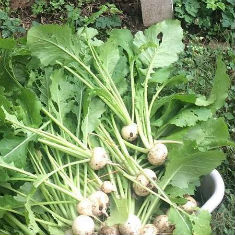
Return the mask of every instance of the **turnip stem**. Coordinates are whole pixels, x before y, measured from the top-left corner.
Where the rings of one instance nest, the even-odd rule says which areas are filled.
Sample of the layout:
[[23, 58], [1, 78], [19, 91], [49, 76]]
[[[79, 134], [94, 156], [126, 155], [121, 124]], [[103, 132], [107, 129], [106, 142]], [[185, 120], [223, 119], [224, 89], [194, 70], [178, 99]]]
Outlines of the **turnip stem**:
[[135, 88], [134, 73], [134, 66], [135, 62], [133, 59], [130, 64], [130, 71], [131, 85], [132, 105], [132, 117], [131, 115], [132, 122], [134, 122], [135, 110]]
[[164, 85], [160, 86], [159, 88], [152, 98], [151, 102], [149, 106], [149, 120], [151, 117], [151, 111], [154, 103], [157, 98], [158, 98], [159, 94], [164, 87]]
[[[125, 119], [130, 120], [125, 124], [129, 124], [131, 123], [131, 119], [124, 103], [122, 98], [121, 97], [113, 80], [108, 72], [104, 67], [99, 57], [96, 52], [94, 47], [90, 45], [90, 43], [89, 42], [89, 46], [98, 67], [105, 80], [107, 81], [107, 85], [110, 87], [110, 91], [112, 91], [112, 93], [116, 100], [118, 101], [120, 109], [123, 110], [124, 116], [125, 114]], [[102, 73], [104, 72], [105, 74]], [[105, 78], [107, 77], [108, 79]]]
[[44, 108], [42, 108], [42, 111], [54, 122], [63, 130], [80, 146], [84, 149], [86, 150], [87, 148], [87, 146], [86, 146], [71, 132], [62, 124], [55, 118]]
[[5, 213], [5, 219], [6, 217], [9, 221], [8, 222], [10, 221], [23, 231], [26, 235], [32, 235], [31, 231], [17, 219], [10, 213]]
[[140, 147], [129, 142], [125, 140], [123, 140], [126, 146], [139, 152], [144, 153], [148, 153], [149, 150], [145, 148]]
[[157, 51], [156, 48], [153, 48], [154, 52], [154, 54], [151, 59], [151, 61], [147, 70], [147, 73], [145, 78], [144, 87], [144, 113], [145, 121], [147, 132], [147, 137], [150, 145], [154, 144], [153, 143], [153, 140], [151, 130], [150, 120], [150, 116], [148, 102], [148, 81], [150, 78], [152, 71], [153, 73], [153, 68], [156, 55], [157, 55]]
[[140, 137], [145, 147], [145, 148], [149, 149], [150, 147], [149, 141], [148, 140], [145, 135], [143, 131], [143, 128], [140, 117], [139, 118], [139, 114], [137, 110], [137, 109], [135, 110], [136, 116], [136, 120], [137, 124]]
[[61, 151], [77, 158], [84, 158], [82, 159], [87, 158], [85, 159], [90, 158], [90, 155], [86, 152], [82, 150], [78, 151], [76, 149], [76, 151], [70, 148], [62, 146], [52, 142], [39, 138], [38, 141], [42, 143], [52, 147]]

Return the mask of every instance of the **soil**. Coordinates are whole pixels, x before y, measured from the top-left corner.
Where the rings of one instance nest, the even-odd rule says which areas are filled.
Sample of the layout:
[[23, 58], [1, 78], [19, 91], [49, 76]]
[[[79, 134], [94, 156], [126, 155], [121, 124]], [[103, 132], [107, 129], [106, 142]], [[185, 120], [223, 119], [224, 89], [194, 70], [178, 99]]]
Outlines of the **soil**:
[[[131, 31], [135, 32], [144, 28], [142, 21], [141, 13], [140, 0], [98, 0], [90, 3], [83, 4], [82, 9], [82, 16], [88, 16], [97, 11], [102, 4], [107, 3], [112, 3], [116, 5], [118, 9], [119, 9], [124, 13], [119, 16], [122, 20], [122, 27], [128, 27]], [[43, 24], [63, 24], [66, 17], [65, 11], [57, 12], [53, 12], [53, 14], [45, 13], [45, 12], [36, 16], [32, 14], [31, 8], [35, 0], [10, 0], [11, 17], [15, 17], [20, 18], [22, 22], [22, 26], [27, 30], [31, 27], [33, 21]], [[76, 1], [72, 0], [70, 2], [76, 6]]]

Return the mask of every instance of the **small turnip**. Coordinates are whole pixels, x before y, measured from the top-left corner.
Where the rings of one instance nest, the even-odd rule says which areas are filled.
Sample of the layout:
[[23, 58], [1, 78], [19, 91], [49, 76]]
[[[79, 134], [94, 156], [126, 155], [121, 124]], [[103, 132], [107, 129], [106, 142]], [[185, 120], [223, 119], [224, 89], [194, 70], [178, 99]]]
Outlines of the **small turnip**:
[[102, 168], [108, 163], [109, 159], [108, 155], [106, 151], [103, 147], [95, 147], [93, 150], [91, 159], [89, 163], [90, 167], [94, 170], [98, 170]]
[[197, 204], [196, 200], [192, 197], [188, 195], [184, 196], [184, 198], [188, 201], [183, 205], [181, 207], [182, 209], [191, 214], [192, 213], [196, 210], [197, 206]]
[[109, 181], [104, 181], [102, 185], [101, 186], [101, 190], [106, 194], [108, 194], [114, 191], [116, 191], [116, 189], [114, 185]]
[[138, 135], [138, 128], [136, 123], [132, 123], [128, 125], [123, 127], [121, 131], [121, 134], [124, 139], [131, 142], [137, 139]]
[[158, 166], [162, 165], [165, 161], [167, 157], [168, 151], [166, 145], [165, 145], [161, 143], [156, 143], [158, 144], [154, 144], [154, 146], [149, 150], [148, 157], [148, 161], [153, 165]]
[[124, 224], [119, 225], [119, 230], [121, 234], [122, 235], [139, 235], [140, 233], [141, 227], [141, 223], [140, 219], [136, 216], [132, 214], [130, 215], [129, 216], [127, 220]]
[[92, 205], [92, 211], [93, 215], [97, 216], [101, 216], [102, 214], [106, 214], [104, 215], [108, 216], [106, 211], [108, 207], [109, 203], [109, 199], [108, 195], [101, 191], [97, 191], [93, 193], [87, 198], [91, 201]]
[[115, 225], [111, 226], [104, 226], [100, 229], [99, 234], [100, 235], [120, 235], [118, 227], [118, 225]]
[[81, 216], [76, 217], [74, 221], [73, 222], [72, 227], [72, 231], [74, 235], [92, 235], [94, 231], [95, 227], [95, 225], [93, 219], [88, 216], [84, 215], [79, 215]]
[[149, 180], [145, 175], [146, 175], [153, 180], [156, 180], [157, 178], [156, 174], [151, 170], [149, 169], [145, 169], [143, 170], [145, 174], [142, 173], [137, 176], [136, 181], [137, 181], [142, 185], [135, 183], [133, 185], [134, 192], [139, 196], [147, 196], [150, 192], [140, 185], [144, 186], [150, 189], [153, 189], [153, 186]]
[[92, 214], [92, 202], [88, 199], [86, 198], [82, 200], [77, 204], [77, 210], [79, 214], [84, 215], [91, 216]]
[[157, 216], [154, 220], [153, 223], [158, 230], [158, 233], [172, 233], [172, 232], [174, 229], [174, 225], [173, 225], [169, 222], [168, 217], [167, 215], [161, 215]]
[[143, 226], [140, 231], [140, 235], [155, 235], [159, 233], [157, 228], [152, 224], [147, 224]]

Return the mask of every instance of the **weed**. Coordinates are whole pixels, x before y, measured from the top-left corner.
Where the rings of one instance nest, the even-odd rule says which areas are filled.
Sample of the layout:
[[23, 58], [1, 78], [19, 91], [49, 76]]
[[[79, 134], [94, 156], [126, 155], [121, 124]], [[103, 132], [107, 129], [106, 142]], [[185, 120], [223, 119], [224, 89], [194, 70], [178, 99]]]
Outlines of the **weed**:
[[177, 19], [178, 18], [184, 23], [185, 27], [191, 30], [200, 29], [202, 33], [212, 36], [218, 37], [218, 36], [224, 39], [226, 38], [225, 31], [225, 29], [232, 30], [230, 29], [235, 29], [235, 12], [234, 14], [235, 0], [174, 0], [174, 13]]
[[1, 10], [0, 11], [0, 37], [5, 38], [9, 37], [13, 37], [17, 34], [21, 34], [25, 33], [25, 29], [21, 26], [21, 20], [17, 18], [10, 18], [6, 12]]

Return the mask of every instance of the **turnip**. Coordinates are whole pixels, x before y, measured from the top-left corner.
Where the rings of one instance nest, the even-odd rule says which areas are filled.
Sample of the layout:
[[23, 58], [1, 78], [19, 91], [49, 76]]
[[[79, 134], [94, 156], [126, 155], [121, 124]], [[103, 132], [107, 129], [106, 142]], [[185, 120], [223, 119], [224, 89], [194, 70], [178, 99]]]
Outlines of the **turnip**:
[[146, 224], [146, 225], [142, 227], [140, 231], [140, 235], [155, 235], [159, 233], [157, 228], [152, 224]]
[[77, 208], [77, 210], [79, 214], [84, 215], [91, 216], [92, 214], [92, 202], [88, 199], [86, 198], [82, 200], [78, 203]]
[[174, 231], [174, 226], [169, 222], [168, 217], [167, 215], [161, 215], [157, 216], [154, 220], [153, 223], [158, 230], [158, 233], [172, 233], [173, 229]]
[[137, 181], [142, 185], [135, 183], [133, 185], [134, 192], [139, 196], [147, 196], [150, 192], [144, 188], [142, 186], [141, 188], [141, 185], [144, 186], [150, 189], [154, 188], [153, 187], [149, 180], [146, 176], [146, 175], [153, 180], [156, 180], [157, 178], [156, 174], [151, 170], [149, 169], [144, 169], [144, 174], [142, 173], [137, 176], [136, 181]]
[[117, 235], [121, 234], [119, 232], [118, 225], [114, 225], [112, 226], [104, 226], [100, 229], [99, 234], [100, 235]]
[[128, 125], [123, 127], [121, 131], [121, 134], [124, 139], [131, 142], [135, 140], [136, 138], [137, 140], [138, 134], [138, 128], [136, 123], [132, 123]]
[[102, 185], [101, 186], [101, 190], [106, 194], [108, 194], [114, 191], [116, 191], [116, 189], [114, 185], [109, 181], [104, 181]]
[[182, 209], [191, 214], [192, 213], [194, 212], [197, 207], [197, 203], [195, 199], [192, 197], [188, 195], [184, 196], [184, 198], [188, 201], [183, 205], [181, 207]]
[[91, 168], [94, 170], [98, 170], [104, 167], [108, 162], [109, 158], [107, 153], [103, 147], [95, 147], [93, 150], [91, 159], [89, 163]]
[[79, 215], [81, 216], [76, 217], [74, 221], [73, 222], [72, 227], [72, 231], [74, 235], [92, 235], [94, 231], [95, 227], [95, 225], [93, 219], [88, 216], [84, 215]]
[[104, 192], [100, 191], [96, 191], [88, 197], [92, 204], [92, 211], [93, 215], [98, 216], [102, 216], [100, 215], [105, 214], [107, 216], [108, 216], [106, 211], [108, 207], [109, 203], [109, 197]]
[[166, 145], [165, 145], [161, 143], [156, 143], [158, 144], [154, 144], [154, 146], [149, 150], [148, 157], [148, 161], [153, 165], [158, 166], [162, 165], [165, 161], [167, 157], [168, 151]]
[[132, 214], [130, 215], [129, 216], [127, 220], [124, 224], [119, 225], [119, 230], [122, 235], [139, 235], [140, 233], [141, 226], [141, 222], [139, 218], [136, 216]]

